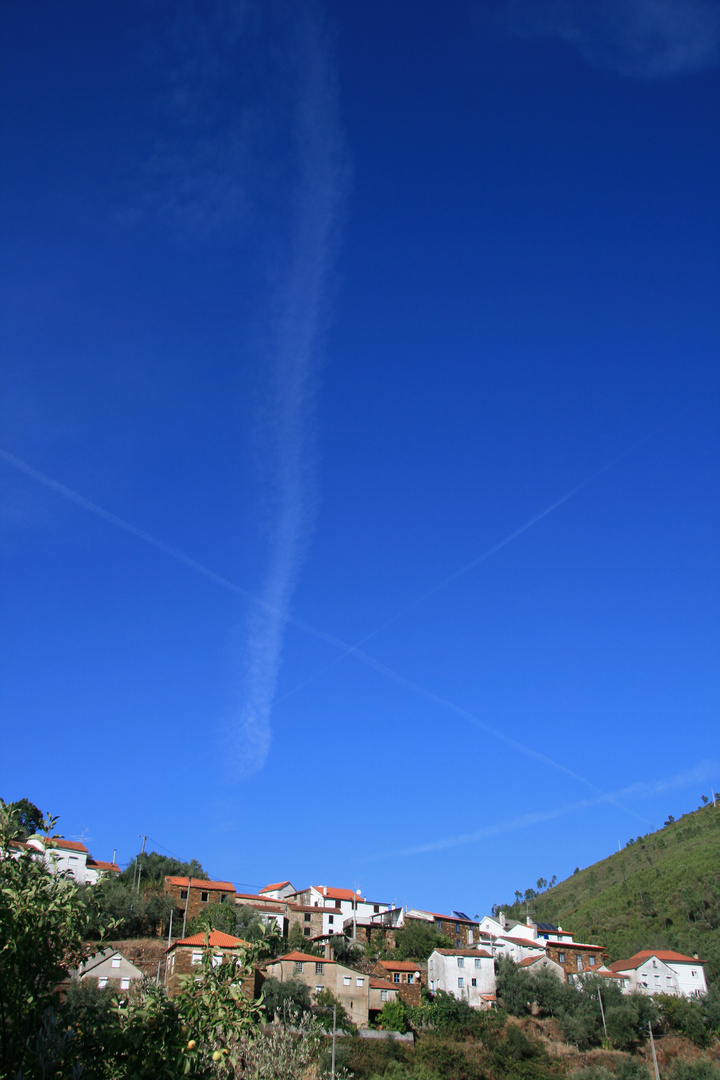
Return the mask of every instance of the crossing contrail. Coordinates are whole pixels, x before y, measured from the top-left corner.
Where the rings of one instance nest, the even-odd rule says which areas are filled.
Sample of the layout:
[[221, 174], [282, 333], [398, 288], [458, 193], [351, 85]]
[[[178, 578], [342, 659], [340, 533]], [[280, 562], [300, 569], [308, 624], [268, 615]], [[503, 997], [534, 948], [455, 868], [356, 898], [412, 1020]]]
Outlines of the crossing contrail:
[[[600, 796], [613, 802], [626, 812], [647, 824], [647, 819], [620, 804], [590, 780], [535, 749], [524, 744], [494, 727], [463, 707], [407, 678], [381, 662], [360, 648], [291, 615], [278, 605], [273, 594], [256, 595], [216, 573], [177, 549], [107, 510], [54, 479], [34, 468], [12, 453], [0, 448], [0, 459], [70, 501], [115, 526], [135, 536], [229, 591], [252, 601], [254, 610], [266, 613], [268, 625], [274, 628], [275, 637], [269, 644], [277, 646], [277, 627], [287, 624], [342, 651], [341, 656], [275, 701], [276, 706], [318, 677], [344, 657], [351, 656], [399, 685], [453, 713], [471, 725], [485, 732], [520, 753], [579, 782]], [[455, 574], [445, 579], [445, 583], [484, 561], [578, 492], [592, 479], [622, 460], [624, 454], [618, 457], [537, 514]], [[419, 599], [442, 587], [442, 583]], [[254, 746], [256, 752], [263, 748], [261, 743]], [[367, 640], [374, 634], [367, 634], [361, 641]], [[384, 624], [394, 621], [399, 614]]]

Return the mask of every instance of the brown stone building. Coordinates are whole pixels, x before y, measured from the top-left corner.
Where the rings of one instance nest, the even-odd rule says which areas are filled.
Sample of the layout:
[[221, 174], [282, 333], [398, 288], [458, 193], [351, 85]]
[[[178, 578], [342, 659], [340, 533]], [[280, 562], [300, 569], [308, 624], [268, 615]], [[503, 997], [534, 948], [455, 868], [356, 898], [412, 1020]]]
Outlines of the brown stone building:
[[194, 878], [166, 876], [164, 880], [164, 892], [172, 897], [175, 901], [177, 908], [187, 913], [188, 920], [197, 917], [210, 902], [218, 902], [226, 898], [235, 898], [235, 888], [233, 883]]
[[607, 951], [603, 946], [566, 941], [559, 942], [547, 941], [545, 951], [548, 958], [561, 966], [565, 972], [567, 981], [572, 982], [577, 975], [592, 973], [607, 961]]
[[416, 909], [410, 909], [404, 913], [405, 926], [409, 921], [416, 920], [433, 924], [436, 931], [449, 939], [455, 948], [471, 948], [477, 946], [479, 939], [479, 921], [473, 920], [459, 912], [453, 912], [450, 916]]
[[398, 990], [400, 999], [408, 1005], [421, 1005], [421, 985], [426, 982], [426, 977], [422, 969], [425, 965], [408, 961], [394, 960], [379, 960], [376, 965], [376, 973], [390, 983]]
[[[180, 988], [180, 976], [196, 976], [201, 975], [204, 953], [211, 952], [213, 966], [235, 961], [243, 955], [248, 943], [238, 938], [213, 929], [209, 934], [199, 933], [176, 941], [167, 949], [165, 979], [170, 996], [177, 994]], [[248, 996], [254, 997], [256, 993], [257, 972], [243, 974], [240, 979], [243, 989]]]

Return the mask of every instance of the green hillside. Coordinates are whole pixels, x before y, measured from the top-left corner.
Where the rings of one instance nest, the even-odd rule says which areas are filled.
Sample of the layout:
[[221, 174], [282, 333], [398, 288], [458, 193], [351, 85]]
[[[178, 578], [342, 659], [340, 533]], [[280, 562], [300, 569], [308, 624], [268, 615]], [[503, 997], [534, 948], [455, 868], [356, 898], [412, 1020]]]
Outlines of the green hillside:
[[[530, 899], [529, 910], [536, 920], [560, 924], [579, 940], [603, 944], [610, 950], [610, 961], [625, 958], [644, 948], [671, 948], [690, 955], [697, 953], [708, 963], [707, 973], [713, 981], [720, 979], [720, 806], [709, 806], [689, 814], [657, 831], [629, 842], [625, 849], [585, 869]], [[523, 920], [527, 905], [523, 902], [503, 908], [508, 916]]]

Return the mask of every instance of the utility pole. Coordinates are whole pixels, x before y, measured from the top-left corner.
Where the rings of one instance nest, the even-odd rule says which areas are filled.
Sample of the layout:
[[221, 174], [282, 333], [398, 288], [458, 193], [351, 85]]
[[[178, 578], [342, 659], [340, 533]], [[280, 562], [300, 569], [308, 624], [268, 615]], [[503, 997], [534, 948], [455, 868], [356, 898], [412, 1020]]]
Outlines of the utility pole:
[[191, 882], [191, 878], [189, 875], [188, 880], [188, 884], [184, 914], [183, 919], [183, 926], [182, 937], [185, 937], [188, 908], [190, 895]]
[[[174, 908], [175, 907], [171, 908], [169, 924], [168, 939], [168, 944], [167, 948], [169, 949], [171, 945], [172, 935], [172, 928], [173, 920]], [[165, 969], [165, 976], [164, 981], [167, 985], [168, 965], [168, 957], [166, 952]]]
[[[138, 863], [138, 869], [137, 888], [138, 896], [140, 891], [140, 879], [142, 871], [142, 865]], [[145, 847], [147, 836], [143, 834], [142, 841], [143, 839], [140, 855], [142, 855], [145, 851]]]
[[331, 1080], [335, 1080], [336, 1045], [336, 1020], [337, 1006], [333, 1005], [333, 1024], [332, 1041], [331, 1064]]
[[598, 996], [600, 1007], [603, 1025], [605, 1037], [607, 1041], [607, 1030], [605, 1016], [600, 989], [598, 986]]
[[652, 1030], [652, 1025], [650, 1021], [648, 1021], [648, 1025], [653, 1059], [654, 1071], [655, 1080], [660, 1080], [660, 1077]]

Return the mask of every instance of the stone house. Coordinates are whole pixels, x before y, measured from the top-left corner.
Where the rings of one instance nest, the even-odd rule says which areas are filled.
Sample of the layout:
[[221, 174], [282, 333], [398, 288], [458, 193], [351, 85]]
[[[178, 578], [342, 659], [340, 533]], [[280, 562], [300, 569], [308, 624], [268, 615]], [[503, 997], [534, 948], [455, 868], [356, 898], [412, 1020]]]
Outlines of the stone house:
[[404, 923], [414, 919], [420, 921], [432, 923], [438, 933], [443, 935], [453, 942], [456, 949], [473, 948], [478, 942], [480, 925], [479, 921], [473, 920], [461, 912], [452, 912], [451, 916], [417, 909], [410, 909], [404, 912]]
[[[283, 981], [294, 979], [306, 984], [313, 998], [325, 989], [330, 990], [344, 1007], [350, 1020], [357, 1026], [364, 1028], [368, 1026], [370, 1017], [370, 976], [366, 973], [351, 969], [332, 959], [322, 958], [297, 951], [293, 951], [266, 963], [265, 975]], [[380, 988], [378, 993], [381, 999], [381, 991], [394, 989], [390, 986]]]
[[408, 1005], [417, 1005], [421, 1004], [422, 985], [425, 980], [422, 968], [427, 965], [419, 965], [415, 962], [396, 960], [379, 960], [376, 965], [375, 970], [378, 976], [385, 979], [398, 990], [400, 999]]
[[342, 933], [344, 920], [363, 920], [388, 909], [389, 905], [385, 903], [369, 901], [353, 890], [322, 886], [311, 886], [290, 898], [295, 904], [333, 909], [335, 917], [331, 925], [337, 928], [331, 932], [325, 929], [324, 933], [334, 932]]
[[552, 960], [563, 968], [568, 982], [574, 982], [576, 978], [595, 973], [607, 960], [607, 952], [603, 946], [571, 941], [569, 943], [557, 941], [549, 941], [545, 943], [545, 952], [548, 958]]
[[126, 991], [130, 989], [131, 982], [143, 979], [143, 972], [117, 950], [108, 947], [87, 960], [78, 969], [75, 977], [84, 983], [91, 983], [100, 989], [109, 988], [115, 991]]
[[494, 1005], [496, 998], [496, 984], [494, 962], [492, 955], [484, 949], [435, 949], [428, 960], [428, 979], [431, 992], [445, 991], [458, 999], [467, 1001], [472, 1008], [485, 1009]]
[[230, 882], [212, 881], [207, 879], [167, 876], [164, 879], [164, 892], [174, 900], [176, 907], [184, 913], [187, 912], [187, 919], [191, 920], [201, 914], [208, 904], [231, 898], [234, 902], [236, 894], [234, 885]]
[[[166, 951], [165, 982], [170, 996], [174, 996], [179, 992], [181, 985], [180, 976], [201, 976], [204, 954], [211, 952], [213, 967], [223, 963], [233, 963], [242, 958], [248, 943], [239, 938], [213, 929], [209, 934], [199, 933], [176, 941], [170, 945]], [[240, 980], [243, 989], [248, 996], [252, 997], [256, 996], [257, 972], [241, 975]]]

